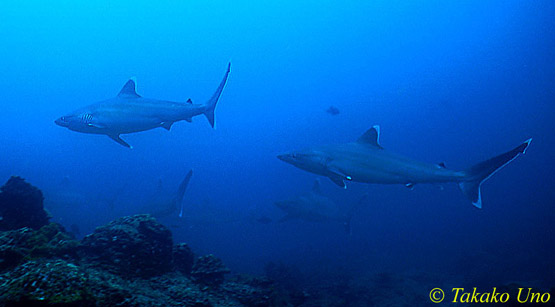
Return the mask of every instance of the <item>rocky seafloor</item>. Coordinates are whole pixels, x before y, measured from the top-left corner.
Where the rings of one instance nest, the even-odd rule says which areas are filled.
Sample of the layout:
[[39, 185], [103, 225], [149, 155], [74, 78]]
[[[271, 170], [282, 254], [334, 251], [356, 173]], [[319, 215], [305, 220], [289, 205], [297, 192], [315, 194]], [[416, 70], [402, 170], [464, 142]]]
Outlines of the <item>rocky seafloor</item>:
[[59, 224], [49, 222], [49, 216], [43, 207], [43, 197], [41, 191], [18, 177], [12, 177], [0, 190], [0, 306], [281, 306], [289, 305], [274, 283], [267, 278], [236, 275], [229, 276], [230, 270], [214, 255], [196, 256], [186, 243], [174, 244], [171, 232], [149, 215], [139, 215], [123, 217], [97, 229], [91, 234], [78, 241]]
[[[79, 241], [59, 224], [49, 222], [50, 216], [44, 209], [42, 192], [19, 177], [12, 177], [0, 190], [0, 307], [5, 306], [303, 306], [427, 306], [431, 303], [427, 295], [431, 288], [446, 284], [444, 280], [424, 273], [404, 276], [382, 273], [366, 277], [336, 276], [329, 280], [316, 276], [312, 276], [318, 282], [312, 282], [296, 268], [282, 263], [265, 265], [265, 277], [246, 276], [232, 273], [219, 258], [213, 255], [196, 255], [186, 243], [173, 243], [171, 231], [148, 214], [123, 217], [99, 228]], [[515, 288], [519, 285], [510, 285], [508, 289]]]

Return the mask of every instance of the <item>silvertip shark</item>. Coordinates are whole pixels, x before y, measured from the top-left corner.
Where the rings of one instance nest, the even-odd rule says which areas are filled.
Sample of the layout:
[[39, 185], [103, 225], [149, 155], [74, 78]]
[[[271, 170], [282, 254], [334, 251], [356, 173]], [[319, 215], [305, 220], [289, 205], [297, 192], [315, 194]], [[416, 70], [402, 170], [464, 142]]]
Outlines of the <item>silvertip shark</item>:
[[122, 134], [126, 134], [149, 130], [154, 128], [161, 127], [169, 131], [174, 122], [183, 120], [191, 122], [193, 117], [203, 113], [213, 128], [215, 124], [214, 112], [218, 101], [225, 86], [230, 71], [231, 63], [229, 63], [223, 79], [213, 95], [205, 104], [194, 104], [190, 99], [185, 102], [175, 102], [141, 97], [136, 91], [136, 82], [132, 79], [128, 80], [120, 91], [117, 96], [79, 109], [55, 120], [56, 124], [73, 131], [90, 134], [97, 134], [106, 135], [119, 144], [129, 148], [133, 148], [119, 136]]
[[462, 192], [472, 203], [476, 208], [481, 208], [482, 204], [480, 187], [482, 183], [521, 154], [524, 154], [532, 139], [527, 140], [512, 150], [477, 164], [463, 171], [448, 170], [443, 163], [437, 164], [425, 163], [391, 153], [383, 148], [379, 143], [379, 126], [376, 125], [369, 129], [355, 142], [337, 145], [317, 147], [288, 153], [276, 156], [281, 160], [306, 171], [327, 177], [338, 186], [346, 188], [345, 181], [382, 184], [402, 184], [412, 189], [415, 184], [426, 183], [441, 183], [454, 182], [458, 184]]
[[287, 214], [278, 221], [283, 222], [295, 219], [314, 222], [337, 222], [341, 223], [348, 234], [351, 234], [351, 221], [355, 211], [365, 203], [368, 198], [368, 194], [364, 194], [358, 202], [349, 206], [339, 205], [329, 198], [323, 195], [320, 186], [320, 182], [316, 178], [311, 192], [293, 199], [275, 202], [275, 206]]

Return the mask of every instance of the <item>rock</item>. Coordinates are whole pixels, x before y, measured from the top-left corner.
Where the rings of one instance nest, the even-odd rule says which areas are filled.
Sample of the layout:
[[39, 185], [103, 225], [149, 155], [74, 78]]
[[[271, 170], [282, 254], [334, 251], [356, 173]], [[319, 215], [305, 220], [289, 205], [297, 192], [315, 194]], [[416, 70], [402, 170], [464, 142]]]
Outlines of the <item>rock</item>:
[[195, 279], [198, 282], [209, 285], [216, 286], [220, 285], [223, 282], [225, 274], [229, 273], [230, 271], [223, 263], [220, 259], [211, 254], [205, 256], [199, 257], [195, 262], [193, 266], [191, 274]]
[[28, 227], [36, 230], [49, 223], [50, 215], [43, 209], [43, 194], [39, 189], [31, 185], [21, 178], [13, 175], [0, 190], [0, 230], [11, 230]]
[[88, 290], [87, 279], [84, 273], [80, 268], [73, 264], [62, 260], [38, 260], [36, 261], [29, 261], [17, 267], [8, 273], [0, 277], [0, 301], [9, 306], [28, 306], [39, 305], [44, 306], [48, 305], [59, 306], [95, 306], [93, 299], [92, 301]]
[[43, 257], [47, 258], [56, 257], [67, 259], [76, 257], [76, 249], [79, 244], [79, 242], [71, 238], [71, 236], [64, 231], [63, 227], [55, 223], [49, 223], [38, 230], [34, 230], [26, 227], [15, 230], [0, 232], [0, 271], [16, 266], [24, 259], [34, 259]]
[[121, 218], [96, 229], [94, 233], [87, 236], [82, 240], [81, 254], [84, 259], [98, 264], [110, 271], [129, 277], [151, 277], [169, 272], [172, 268], [172, 237], [170, 231], [148, 214], [143, 214]]
[[173, 257], [174, 267], [179, 271], [186, 275], [190, 275], [191, 273], [195, 258], [194, 254], [190, 247], [185, 243], [181, 243], [173, 246]]

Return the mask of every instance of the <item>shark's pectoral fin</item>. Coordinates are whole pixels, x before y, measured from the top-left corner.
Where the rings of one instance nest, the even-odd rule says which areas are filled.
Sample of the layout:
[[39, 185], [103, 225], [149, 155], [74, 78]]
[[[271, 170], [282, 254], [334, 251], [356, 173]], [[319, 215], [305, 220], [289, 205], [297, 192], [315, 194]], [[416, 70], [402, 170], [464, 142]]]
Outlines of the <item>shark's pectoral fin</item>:
[[320, 180], [317, 178], [314, 183], [313, 187], [312, 188], [312, 192], [318, 194], [322, 194], [320, 184]]
[[351, 176], [349, 176], [340, 171], [333, 168], [328, 168], [328, 173], [329, 171], [328, 177], [332, 182], [339, 186], [345, 188], [343, 189], [347, 189], [347, 187], [345, 183], [345, 181], [352, 181], [352, 180]]
[[133, 147], [126, 142], [118, 135], [108, 135], [108, 137], [109, 137], [113, 140], [119, 144], [128, 148], [132, 149]]
[[174, 122], [162, 122], [160, 125], [160, 126], [169, 131], [170, 131], [171, 127], [172, 126]]
[[92, 123], [88, 123], [90, 124], [87, 124], [87, 126], [101, 129], [103, 128], [107, 128], [104, 125]]

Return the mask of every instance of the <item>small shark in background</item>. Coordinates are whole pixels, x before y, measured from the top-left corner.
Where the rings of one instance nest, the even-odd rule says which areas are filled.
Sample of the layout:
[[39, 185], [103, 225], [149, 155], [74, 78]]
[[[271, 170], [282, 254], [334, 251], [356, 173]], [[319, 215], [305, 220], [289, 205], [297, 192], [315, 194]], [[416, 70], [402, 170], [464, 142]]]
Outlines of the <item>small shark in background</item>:
[[149, 130], [160, 126], [169, 131], [173, 123], [183, 120], [191, 122], [193, 116], [204, 114], [213, 128], [215, 124], [214, 111], [226, 83], [230, 70], [231, 63], [229, 63], [224, 77], [216, 91], [208, 102], [204, 104], [193, 104], [189, 98], [186, 103], [160, 100], [156, 99], [144, 98], [137, 94], [135, 80], [128, 80], [116, 97], [87, 106], [55, 120], [56, 124], [74, 131], [91, 134], [101, 134], [106, 135], [119, 144], [129, 148], [133, 148], [119, 136], [122, 134], [126, 134]]
[[291, 200], [281, 201], [274, 203], [277, 207], [287, 214], [279, 221], [282, 222], [295, 219], [316, 222], [338, 222], [343, 225], [347, 233], [351, 234], [351, 221], [354, 211], [366, 202], [368, 195], [366, 194], [361, 198], [357, 204], [350, 206], [337, 205], [334, 201], [322, 194], [318, 178], [314, 184], [311, 192], [307, 194]]
[[187, 189], [188, 185], [193, 173], [193, 170], [190, 170], [180, 184], [178, 188], [177, 192], [173, 197], [169, 198], [165, 195], [160, 187], [161, 183], [159, 182], [158, 192], [153, 199], [150, 200], [147, 205], [143, 210], [148, 210], [144, 213], [148, 213], [157, 218], [162, 217], [173, 215], [177, 212], [178, 206], [180, 207], [179, 217], [182, 217], [184, 208], [183, 201], [184, 195]]
[[340, 114], [340, 110], [337, 108], [333, 106], [331, 106], [325, 111], [328, 113], [332, 115], [336, 115]]
[[443, 163], [437, 164], [430, 164], [414, 160], [391, 153], [383, 148], [379, 143], [379, 126], [375, 126], [368, 130], [355, 142], [337, 145], [319, 147], [278, 155], [279, 159], [307, 171], [327, 177], [337, 185], [346, 189], [345, 181], [351, 181], [367, 183], [390, 184], [403, 184], [410, 188], [419, 183], [434, 183], [457, 182], [461, 190], [474, 206], [482, 208], [480, 184], [487, 179], [508, 163], [512, 161], [520, 154], [524, 154], [532, 139], [527, 140], [512, 150], [477, 164], [464, 171], [448, 170]]

